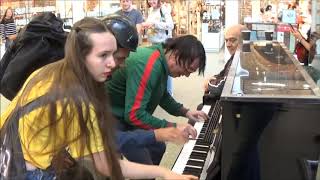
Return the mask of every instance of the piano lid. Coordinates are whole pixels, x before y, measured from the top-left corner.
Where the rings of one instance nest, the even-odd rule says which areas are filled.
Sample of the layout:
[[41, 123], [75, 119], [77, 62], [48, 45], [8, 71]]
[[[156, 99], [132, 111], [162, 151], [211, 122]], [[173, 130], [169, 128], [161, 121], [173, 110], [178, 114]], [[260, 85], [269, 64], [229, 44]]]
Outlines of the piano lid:
[[226, 101], [240, 101], [263, 102], [273, 102], [286, 103], [291, 102], [295, 103], [301, 100], [305, 103], [320, 103], [320, 91], [319, 89], [309, 75], [300, 64], [293, 56], [291, 52], [282, 43], [274, 42], [272, 44], [272, 50], [266, 48], [265, 41], [251, 43], [250, 46], [251, 52], [236, 52], [225, 83], [223, 91], [221, 96], [221, 100]]

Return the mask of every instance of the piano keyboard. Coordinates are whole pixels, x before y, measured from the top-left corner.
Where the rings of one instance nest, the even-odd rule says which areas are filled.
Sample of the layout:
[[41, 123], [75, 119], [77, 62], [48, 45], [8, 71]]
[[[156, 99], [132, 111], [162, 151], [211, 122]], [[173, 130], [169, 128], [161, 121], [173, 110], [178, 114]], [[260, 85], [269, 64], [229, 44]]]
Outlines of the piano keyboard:
[[205, 122], [196, 122], [194, 126], [198, 133], [196, 140], [190, 140], [185, 144], [180, 153], [172, 169], [175, 172], [181, 174], [191, 174], [197, 176], [201, 179], [205, 179], [207, 174], [206, 170], [212, 162], [215, 152], [213, 146], [217, 144], [215, 144], [217, 138], [221, 140], [221, 136], [216, 136], [221, 134], [221, 128], [216, 128], [220, 126], [222, 117], [221, 114], [221, 107], [218, 102], [216, 105], [204, 105], [202, 110], [209, 115], [210, 119]]

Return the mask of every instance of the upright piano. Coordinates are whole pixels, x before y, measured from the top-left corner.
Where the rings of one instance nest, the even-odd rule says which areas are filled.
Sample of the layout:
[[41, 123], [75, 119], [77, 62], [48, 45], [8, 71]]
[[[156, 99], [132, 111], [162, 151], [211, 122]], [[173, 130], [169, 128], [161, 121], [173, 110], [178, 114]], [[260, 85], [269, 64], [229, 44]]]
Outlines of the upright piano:
[[[204, 106], [203, 110], [211, 116], [209, 122], [195, 124], [196, 129], [201, 132], [197, 140], [190, 140], [183, 148], [173, 167], [173, 171], [183, 174], [193, 174], [204, 180], [209, 180], [208, 174], [215, 174], [221, 172], [221, 180], [297, 180], [306, 179], [302, 160], [317, 160], [320, 152], [320, 89], [288, 49], [281, 43], [275, 42], [267, 50], [265, 42], [256, 42], [250, 44], [250, 52], [236, 52], [232, 61], [220, 99], [212, 104]], [[204, 133], [213, 135], [203, 144], [196, 141], [202, 141]], [[210, 123], [213, 128], [207, 128], [206, 123]], [[212, 112], [220, 114], [212, 116]]]

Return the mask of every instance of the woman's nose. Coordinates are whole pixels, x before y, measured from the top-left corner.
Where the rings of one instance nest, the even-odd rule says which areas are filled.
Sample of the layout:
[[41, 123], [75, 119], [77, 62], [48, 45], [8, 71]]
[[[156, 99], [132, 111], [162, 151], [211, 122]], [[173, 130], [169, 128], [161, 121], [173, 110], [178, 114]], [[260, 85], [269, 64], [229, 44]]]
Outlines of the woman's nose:
[[116, 63], [114, 58], [115, 57], [111, 56], [107, 59], [106, 63], [106, 67], [112, 69], [116, 67]]

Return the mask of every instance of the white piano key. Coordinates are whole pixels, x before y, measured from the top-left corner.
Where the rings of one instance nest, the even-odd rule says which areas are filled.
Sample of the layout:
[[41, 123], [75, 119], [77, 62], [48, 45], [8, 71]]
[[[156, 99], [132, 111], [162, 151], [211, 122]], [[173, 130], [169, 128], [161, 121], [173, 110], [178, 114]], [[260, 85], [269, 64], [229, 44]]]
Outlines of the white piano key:
[[[191, 154], [194, 146], [195, 146], [196, 141], [198, 138], [199, 134], [197, 134], [197, 136], [195, 140], [189, 140], [183, 147], [183, 148], [180, 153], [178, 158], [175, 163], [173, 169], [172, 167], [172, 171], [178, 173], [178, 174], [182, 174], [184, 169]], [[198, 131], [196, 132], [200, 132], [202, 128], [204, 123], [202, 122], [196, 122], [194, 126], [194, 128]]]
[[205, 112], [207, 115], [209, 113], [211, 106], [209, 105], [204, 105], [201, 111]]
[[200, 132], [203, 126], [204, 122], [196, 122], [194, 126], [195, 130], [196, 128], [197, 134], [196, 139], [198, 139], [198, 138], [201, 133]]
[[179, 155], [179, 157], [176, 161], [174, 167], [173, 166], [172, 171], [178, 173], [178, 174], [182, 174], [185, 167], [189, 158], [193, 148], [196, 142], [196, 140], [189, 140], [184, 146]]

